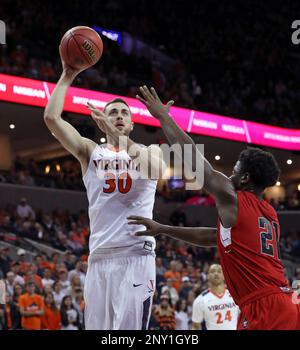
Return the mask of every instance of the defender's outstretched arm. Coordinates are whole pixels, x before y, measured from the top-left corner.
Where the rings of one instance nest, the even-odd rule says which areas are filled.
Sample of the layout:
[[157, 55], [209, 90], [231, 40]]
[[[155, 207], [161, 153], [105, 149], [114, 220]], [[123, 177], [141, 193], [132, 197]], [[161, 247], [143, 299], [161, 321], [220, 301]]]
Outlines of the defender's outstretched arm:
[[138, 232], [134, 235], [141, 236], [155, 236], [159, 234], [163, 234], [175, 239], [181, 240], [194, 245], [205, 247], [209, 247], [216, 246], [216, 228], [204, 227], [177, 227], [160, 224], [153, 220], [146, 218], [138, 216], [132, 216], [128, 217], [128, 225], [142, 225], [146, 226], [146, 230]]
[[192, 145], [192, 157], [183, 160], [190, 170], [194, 170], [196, 167], [196, 160], [199, 156], [203, 160], [204, 166], [204, 188], [214, 196], [216, 200], [217, 209], [223, 225], [226, 227], [231, 227], [235, 225], [237, 218], [237, 195], [233, 185], [230, 179], [222, 173], [214, 169], [201, 152], [197, 148], [192, 138], [188, 135], [178, 126], [169, 113], [170, 108], [174, 101], [170, 101], [164, 106], [153, 87], [151, 91], [144, 85], [140, 90], [142, 97], [137, 95], [137, 99], [141, 101], [148, 109], [150, 113], [160, 121], [163, 131], [171, 144], [179, 143], [183, 147], [187, 144]]

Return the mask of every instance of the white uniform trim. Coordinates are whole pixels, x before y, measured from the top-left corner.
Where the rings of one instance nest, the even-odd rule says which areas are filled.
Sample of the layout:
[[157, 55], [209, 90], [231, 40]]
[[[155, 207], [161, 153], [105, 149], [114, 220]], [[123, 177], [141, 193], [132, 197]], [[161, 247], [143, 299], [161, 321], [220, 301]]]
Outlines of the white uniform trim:
[[231, 240], [231, 232], [232, 228], [224, 228], [221, 222], [220, 223], [220, 239], [223, 246], [226, 247], [230, 245], [231, 245], [232, 241]]

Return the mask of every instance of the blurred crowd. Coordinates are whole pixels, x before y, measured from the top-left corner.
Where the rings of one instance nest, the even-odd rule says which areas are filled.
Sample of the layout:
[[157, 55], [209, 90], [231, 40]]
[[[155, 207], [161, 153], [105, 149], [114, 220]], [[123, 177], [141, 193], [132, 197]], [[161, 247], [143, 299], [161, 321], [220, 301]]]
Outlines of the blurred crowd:
[[[83, 211], [73, 216], [66, 211], [48, 213], [44, 213], [40, 210], [35, 210], [25, 198], [21, 198], [17, 206], [8, 205], [0, 211], [0, 279], [5, 279], [7, 287], [7, 304], [0, 308], [0, 329], [60, 329], [71, 330], [84, 328], [84, 301], [83, 294], [85, 277], [87, 269], [89, 228], [88, 214]], [[207, 274], [210, 263], [218, 262], [217, 248], [200, 248], [188, 245], [183, 242], [170, 239], [166, 237], [158, 237], [156, 252], [157, 256], [156, 263], [157, 270], [156, 289], [150, 325], [150, 329], [190, 329], [191, 325], [192, 307], [194, 299], [207, 287]], [[284, 257], [300, 257], [300, 231], [294, 232], [282, 233], [281, 246], [281, 252]], [[40, 251], [28, 254], [22, 247], [25, 238], [29, 238], [57, 250], [47, 254]], [[178, 226], [189, 225], [183, 213], [173, 213], [169, 219], [170, 223]], [[35, 307], [30, 317], [22, 317], [24, 309], [28, 303], [34, 303]], [[10, 249], [7, 245], [1, 244], [2, 241], [13, 243], [17, 253], [11, 258]], [[291, 284], [294, 279], [300, 280], [300, 271], [298, 267], [289, 277]]]
[[20, 185], [31, 186], [49, 187], [52, 188], [74, 190], [84, 190], [84, 185], [82, 181], [82, 176], [80, 163], [71, 157], [67, 157], [61, 160], [56, 160], [38, 163], [32, 159], [25, 161], [17, 157], [11, 170], [9, 171], [0, 171], [0, 183], [11, 183]]
[[296, 48], [291, 43], [291, 14], [299, 12], [299, 4], [291, 0], [281, 3], [255, 0], [250, 2], [222, 3], [216, 0], [205, 0], [198, 2], [190, 0], [163, 1], [130, 0], [130, 7], [124, 1], [116, 0], [95, 1], [86, 0], [83, 7], [81, 0], [42, 3], [32, 0], [26, 1], [26, 6], [19, 0], [12, 6], [10, 0], [3, 0], [0, 5], [0, 9], [4, 16], [3, 20], [7, 23], [7, 46], [0, 46], [0, 72], [56, 82], [61, 71], [61, 67], [58, 56], [58, 43], [66, 30], [77, 25], [97, 25], [104, 28], [127, 32], [171, 57], [174, 63], [166, 68], [157, 56], [151, 60], [139, 56], [133, 52], [128, 56], [117, 43], [104, 38], [105, 49], [101, 63], [83, 73], [77, 78], [75, 85], [86, 88], [115, 93], [134, 97], [140, 84], [145, 83], [154, 85], [164, 100], [172, 99], [176, 100], [176, 105], [266, 123], [299, 129], [299, 106], [297, 102], [300, 96], [299, 84], [300, 70], [295, 52]]

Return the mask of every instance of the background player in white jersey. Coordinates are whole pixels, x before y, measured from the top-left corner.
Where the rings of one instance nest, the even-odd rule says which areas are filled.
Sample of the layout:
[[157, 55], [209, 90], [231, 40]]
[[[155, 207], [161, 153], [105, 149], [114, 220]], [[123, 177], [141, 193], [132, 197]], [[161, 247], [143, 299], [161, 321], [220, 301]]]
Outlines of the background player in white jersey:
[[208, 278], [209, 288], [198, 296], [194, 301], [193, 305], [192, 320], [192, 330], [200, 330], [204, 321], [207, 330], [236, 330], [239, 311], [238, 307], [234, 302], [225, 285], [225, 281], [221, 266], [216, 264], [210, 266], [208, 273]]
[[[132, 179], [129, 169], [135, 169], [135, 162], [131, 153], [132, 145], [154, 168], [154, 173], [158, 174], [163, 164], [160, 150], [157, 146], [147, 147], [136, 144], [128, 137], [133, 128], [130, 109], [124, 100], [117, 99], [107, 104], [102, 113], [89, 103], [88, 107], [99, 128], [106, 133], [107, 145], [98, 145], [92, 140], [82, 137], [72, 125], [62, 119], [61, 115], [68, 88], [80, 71], [74, 69], [67, 65], [62, 60], [63, 72], [50, 98], [45, 110], [44, 117], [46, 125], [63, 146], [78, 159], [81, 165], [84, 183], [86, 187], [89, 204], [89, 213], [91, 233], [89, 244], [90, 252], [89, 263], [85, 285], [85, 323], [86, 329], [102, 329], [106, 330], [127, 329], [146, 329], [148, 325], [155, 286], [155, 240], [151, 237], [137, 237], [133, 235], [136, 229], [128, 226], [126, 216], [137, 214], [151, 218], [157, 181], [149, 179]], [[128, 148], [120, 148], [119, 140], [120, 136], [126, 137]]]

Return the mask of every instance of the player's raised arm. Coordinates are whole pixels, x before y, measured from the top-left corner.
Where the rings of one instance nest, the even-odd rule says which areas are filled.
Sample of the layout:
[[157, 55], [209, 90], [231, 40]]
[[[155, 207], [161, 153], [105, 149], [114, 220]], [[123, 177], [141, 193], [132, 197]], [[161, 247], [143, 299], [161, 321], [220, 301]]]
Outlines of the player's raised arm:
[[204, 167], [204, 188], [214, 196], [216, 200], [217, 209], [222, 222], [225, 227], [231, 227], [235, 225], [237, 217], [237, 195], [231, 180], [226, 176], [213, 168], [211, 164], [206, 160], [204, 156], [197, 148], [192, 138], [188, 135], [178, 126], [169, 113], [170, 107], [173, 105], [174, 101], [170, 101], [164, 106], [153, 87], [151, 91], [144, 85], [140, 90], [142, 97], [137, 95], [137, 99], [141, 101], [148, 109], [150, 113], [160, 121], [163, 130], [171, 145], [172, 144], [178, 143], [183, 147], [187, 144], [192, 145], [193, 155], [188, 159], [184, 159], [185, 165], [192, 170], [196, 168], [196, 161], [197, 157], [201, 157], [203, 159]]
[[144, 231], [136, 232], [136, 236], [155, 236], [161, 234], [166, 235], [172, 238], [184, 241], [188, 243], [203, 247], [211, 247], [216, 246], [216, 228], [204, 227], [177, 227], [165, 225], [159, 223], [153, 220], [146, 218], [138, 216], [132, 216], [128, 217], [128, 225], [144, 225], [147, 229]]
[[91, 148], [96, 144], [92, 141], [81, 136], [77, 130], [69, 123], [62, 119], [61, 115], [63, 110], [64, 103], [68, 88], [69, 88], [75, 78], [82, 70], [76, 70], [68, 66], [62, 59], [63, 68], [63, 72], [48, 102], [44, 112], [44, 121], [49, 129], [63, 146], [66, 149], [80, 161], [84, 170], [88, 157], [89, 146]]

